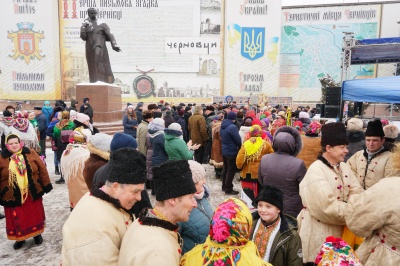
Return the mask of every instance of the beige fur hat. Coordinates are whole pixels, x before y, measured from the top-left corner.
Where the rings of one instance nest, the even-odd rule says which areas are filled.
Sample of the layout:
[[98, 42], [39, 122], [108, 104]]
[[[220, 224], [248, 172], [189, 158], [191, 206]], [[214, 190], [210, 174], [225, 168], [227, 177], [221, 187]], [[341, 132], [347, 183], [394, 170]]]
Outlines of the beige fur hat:
[[192, 173], [193, 182], [196, 184], [196, 183], [205, 178], [206, 174], [204, 167], [199, 163], [195, 161], [191, 160], [188, 160], [189, 166]]
[[383, 127], [383, 130], [385, 134], [385, 138], [387, 138], [396, 139], [399, 133], [399, 130], [397, 126], [395, 125], [387, 125]]
[[363, 126], [364, 124], [362, 120], [358, 118], [351, 118], [347, 123], [347, 130], [352, 131], [363, 131]]

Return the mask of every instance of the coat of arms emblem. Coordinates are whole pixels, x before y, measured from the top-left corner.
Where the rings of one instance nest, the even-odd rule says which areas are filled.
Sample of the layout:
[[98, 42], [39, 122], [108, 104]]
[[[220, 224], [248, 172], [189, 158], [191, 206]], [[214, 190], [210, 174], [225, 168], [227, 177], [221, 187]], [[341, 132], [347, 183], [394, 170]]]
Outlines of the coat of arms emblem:
[[12, 39], [14, 43], [14, 49], [12, 50], [13, 54], [8, 55], [14, 59], [19, 58], [29, 64], [30, 60], [36, 58], [40, 60], [45, 56], [41, 54], [43, 52], [39, 48], [40, 40], [44, 38], [44, 34], [42, 30], [42, 32], [37, 32], [32, 30], [34, 25], [33, 23], [27, 22], [20, 22], [22, 23], [17, 23], [18, 31], [14, 32], [13, 30], [12, 32], [8, 31], [7, 38]]
[[262, 57], [264, 55], [265, 41], [265, 28], [253, 27], [242, 27], [241, 38], [241, 55], [246, 58], [250, 60], [255, 60]]

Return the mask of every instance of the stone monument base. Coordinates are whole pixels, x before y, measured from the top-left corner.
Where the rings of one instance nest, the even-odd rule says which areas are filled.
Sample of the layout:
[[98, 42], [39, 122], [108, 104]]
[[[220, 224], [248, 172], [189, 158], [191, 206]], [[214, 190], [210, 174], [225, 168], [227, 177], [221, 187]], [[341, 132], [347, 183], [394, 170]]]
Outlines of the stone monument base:
[[94, 83], [80, 83], [76, 85], [76, 96], [78, 103], [78, 112], [80, 107], [83, 103], [83, 98], [88, 98], [90, 99], [89, 103], [93, 109], [93, 122], [107, 122], [122, 121], [123, 115], [123, 110], [121, 110], [122, 103], [121, 92], [121, 88], [115, 85], [101, 82]]

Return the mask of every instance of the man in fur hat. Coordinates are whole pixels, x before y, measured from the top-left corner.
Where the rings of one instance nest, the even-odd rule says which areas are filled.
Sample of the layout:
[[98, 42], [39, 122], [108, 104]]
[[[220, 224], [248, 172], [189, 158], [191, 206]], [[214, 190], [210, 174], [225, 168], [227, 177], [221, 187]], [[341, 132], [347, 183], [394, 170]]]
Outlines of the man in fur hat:
[[168, 161], [158, 166], [153, 168], [153, 184], [156, 189], [156, 204], [154, 208], [141, 213], [139, 217], [128, 230], [124, 237], [120, 250], [119, 265], [152, 265], [175, 266], [179, 265], [182, 249], [182, 240], [180, 236], [177, 232], [179, 227], [177, 223], [188, 221], [192, 209], [197, 207], [197, 202], [194, 196], [196, 189], [192, 176], [192, 172], [187, 160], [178, 160], [174, 161]]
[[391, 169], [391, 164], [389, 160], [390, 151], [385, 145], [385, 134], [380, 120], [377, 119], [369, 122], [365, 134], [365, 141], [366, 147], [362, 150], [354, 154], [347, 162], [353, 172], [359, 181], [359, 182], [364, 189], [367, 189], [371, 187], [381, 179], [388, 176], [393, 176], [393, 173]]
[[[351, 197], [348, 202], [345, 214], [346, 223], [350, 230], [358, 236], [365, 238], [363, 242], [356, 251], [357, 254], [364, 266], [387, 265], [400, 265], [400, 225], [399, 221], [400, 205], [400, 176], [383, 178], [369, 189], [362, 193]], [[393, 163], [392, 166], [394, 170], [400, 171], [400, 147], [398, 143], [390, 154], [390, 159]]]
[[297, 218], [303, 250], [303, 262], [307, 265], [312, 265], [321, 247], [325, 243], [325, 238], [329, 236], [342, 237], [345, 221], [344, 217], [347, 205], [346, 203], [351, 196], [362, 192], [363, 190], [350, 168], [344, 161], [345, 156], [347, 152], [348, 139], [346, 137], [346, 130], [343, 123], [330, 123], [322, 126], [321, 131], [321, 139], [322, 155], [318, 156], [317, 160], [309, 167], [306, 174], [300, 184], [300, 195], [304, 206]]
[[122, 238], [133, 220], [131, 209], [136, 202], [141, 200], [141, 192], [145, 189], [146, 175], [146, 159], [144, 155], [132, 148], [121, 148], [112, 153], [110, 158], [111, 172], [107, 179], [106, 183], [100, 188], [94, 187], [82, 197], [68, 218], [63, 227], [62, 265], [117, 265]]

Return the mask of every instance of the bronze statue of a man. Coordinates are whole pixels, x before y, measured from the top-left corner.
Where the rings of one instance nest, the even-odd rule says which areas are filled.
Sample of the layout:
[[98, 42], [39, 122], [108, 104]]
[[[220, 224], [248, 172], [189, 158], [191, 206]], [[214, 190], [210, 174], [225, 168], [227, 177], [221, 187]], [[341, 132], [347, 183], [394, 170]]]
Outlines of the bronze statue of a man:
[[102, 23], [97, 20], [97, 12], [95, 8], [90, 8], [87, 10], [88, 14], [88, 18], [86, 18], [82, 24], [80, 31], [80, 36], [82, 40], [86, 41], [86, 56], [89, 72], [89, 78], [91, 83], [98, 81], [102, 81], [108, 83], [114, 83], [114, 77], [111, 68], [108, 52], [106, 45], [106, 41], [110, 41], [113, 51], [121, 52], [120, 48], [117, 44], [115, 38], [106, 23]]

